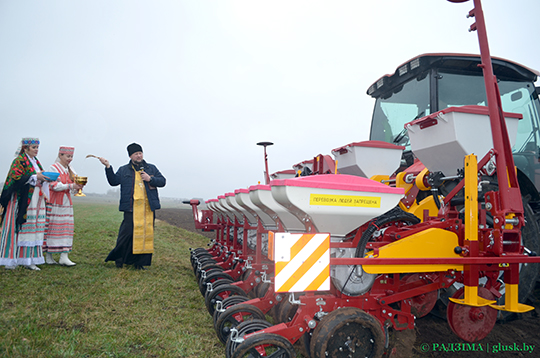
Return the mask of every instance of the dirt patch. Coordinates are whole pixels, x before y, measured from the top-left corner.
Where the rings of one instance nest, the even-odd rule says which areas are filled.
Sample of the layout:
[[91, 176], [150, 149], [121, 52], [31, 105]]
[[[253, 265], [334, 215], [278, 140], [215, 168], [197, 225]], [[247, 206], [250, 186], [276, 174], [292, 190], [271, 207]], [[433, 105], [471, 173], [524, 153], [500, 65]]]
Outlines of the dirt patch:
[[[519, 315], [506, 322], [498, 322], [486, 338], [475, 344], [468, 344], [459, 339], [451, 330], [446, 320], [445, 306], [441, 303], [428, 315], [417, 320], [415, 330], [392, 335], [393, 344], [397, 349], [393, 357], [415, 357], [419, 358], [450, 357], [477, 357], [492, 356], [500, 358], [513, 357], [540, 357], [540, 326], [539, 322], [540, 294], [540, 284], [537, 284], [531, 300], [527, 303], [535, 307], [535, 310]], [[173, 209], [167, 208], [156, 211], [156, 218], [178, 227], [204, 235], [210, 238], [215, 238], [215, 232], [204, 232], [195, 229], [191, 209]]]
[[[440, 304], [432, 313], [416, 321], [416, 337], [413, 349], [414, 357], [483, 357], [487, 355], [499, 357], [520, 357], [525, 356], [534, 357], [540, 355], [540, 343], [538, 310], [540, 306], [538, 300], [528, 303], [535, 306], [535, 310], [522, 314], [506, 322], [498, 321], [493, 329], [486, 338], [475, 344], [466, 344], [453, 333], [446, 320], [446, 313], [444, 305]], [[539, 287], [537, 284], [536, 294], [540, 293]]]
[[216, 235], [215, 232], [205, 232], [196, 229], [193, 218], [191, 209], [164, 208], [156, 211], [156, 219], [164, 221], [174, 226], [180, 227], [186, 230], [198, 233], [209, 238], [214, 239]]

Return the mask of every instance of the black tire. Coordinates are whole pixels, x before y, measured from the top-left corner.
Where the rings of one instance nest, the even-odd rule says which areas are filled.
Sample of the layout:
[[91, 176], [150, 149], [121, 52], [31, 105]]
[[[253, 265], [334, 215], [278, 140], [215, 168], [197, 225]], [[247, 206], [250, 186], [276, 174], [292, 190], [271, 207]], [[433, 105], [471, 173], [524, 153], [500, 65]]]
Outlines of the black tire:
[[213, 320], [214, 328], [215, 330], [216, 323], [222, 313], [228, 308], [234, 305], [243, 303], [247, 301], [248, 301], [248, 297], [237, 295], [233, 296], [231, 296], [223, 300], [221, 304], [223, 309], [219, 310], [215, 309], [213, 316]]
[[315, 329], [311, 338], [310, 348], [311, 358], [324, 358], [331, 357], [335, 358], [348, 357], [354, 357], [379, 358], [383, 355], [385, 343], [385, 336], [380, 323], [375, 317], [355, 307], [346, 307], [331, 312], [321, 320]]
[[[243, 322], [236, 327], [236, 329], [238, 332], [238, 336], [242, 337], [248, 334], [264, 329], [272, 326], [272, 324], [265, 320], [254, 319], [254, 320], [247, 321]], [[226, 354], [226, 358], [232, 358], [233, 354], [240, 343], [231, 340], [231, 336], [227, 341], [225, 352]]]
[[202, 271], [208, 271], [212, 269], [220, 269], [224, 271], [222, 267], [217, 264], [213, 263], [204, 263], [206, 264], [202, 265], [200, 269], [196, 271], [196, 279], [198, 283], [201, 279]]
[[[284, 337], [276, 334], [268, 333], [260, 334], [248, 338], [237, 347], [233, 354], [232, 358], [254, 358], [261, 357], [292, 358], [296, 357], [296, 353], [291, 343]], [[260, 350], [265, 351], [263, 356], [259, 351]]]
[[254, 290], [255, 292], [255, 297], [258, 298], [263, 298], [266, 294], [268, 290], [270, 287], [271, 283], [263, 282], [262, 282], [256, 286]]
[[298, 309], [299, 305], [295, 304], [293, 304], [289, 301], [288, 296], [279, 304], [280, 305], [276, 308], [277, 312], [276, 314], [277, 322], [278, 323], [286, 323], [291, 322], [296, 313]]
[[217, 262], [211, 257], [203, 257], [203, 258], [195, 260], [193, 263], [193, 269], [194, 273], [197, 273], [199, 269], [199, 267], [201, 267], [208, 263], [212, 263], [217, 264]]
[[[216, 288], [211, 291], [207, 292], [205, 299], [205, 306], [212, 317], [215, 310], [216, 302], [221, 301], [228, 297], [236, 295], [247, 296], [245, 292], [240, 287], [229, 284], [223, 284]], [[218, 283], [224, 280], [220, 280], [216, 282]]]
[[226, 309], [219, 317], [214, 327], [220, 341], [224, 344], [226, 343], [231, 329], [237, 327], [241, 323], [245, 321], [256, 319], [265, 320], [265, 314], [257, 307], [247, 304], [236, 304]]
[[204, 278], [201, 276], [199, 280], [199, 288], [202, 295], [205, 296], [207, 288], [207, 283], [211, 283], [217, 281], [217, 280], [226, 279], [230, 280], [232, 282], [234, 281], [232, 277], [228, 274], [223, 271], [214, 268], [206, 272], [206, 277]]
[[207, 253], [200, 254], [198, 255], [194, 255], [190, 257], [191, 263], [194, 270], [196, 269], [197, 263], [203, 260], [209, 259], [213, 259], [213, 256], [206, 252]]
[[[522, 229], [521, 232], [522, 245], [532, 252], [540, 253], [540, 227], [538, 222], [536, 221], [534, 213], [527, 201], [523, 199], [524, 217], [526, 224]], [[518, 292], [519, 302], [522, 303], [526, 303], [528, 299], [532, 294], [539, 276], [539, 270], [540, 264], [536, 263], [520, 264]], [[499, 311], [498, 319], [502, 321], [508, 321], [519, 317], [518, 314], [506, 311]], [[504, 304], [505, 298], [504, 293], [498, 300], [498, 304]]]

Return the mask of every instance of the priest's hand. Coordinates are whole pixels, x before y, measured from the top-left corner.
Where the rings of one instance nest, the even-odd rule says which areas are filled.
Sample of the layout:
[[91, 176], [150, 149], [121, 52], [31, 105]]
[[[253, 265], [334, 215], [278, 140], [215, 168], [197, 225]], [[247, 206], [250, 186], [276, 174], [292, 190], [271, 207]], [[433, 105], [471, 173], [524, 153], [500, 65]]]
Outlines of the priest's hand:
[[141, 172], [141, 177], [143, 181], [149, 182], [151, 179], [150, 174], [149, 176], [146, 172], [142, 171]]
[[108, 169], [110, 166], [110, 164], [108, 160], [102, 157], [98, 157], [98, 158], [102, 164], [106, 166]]

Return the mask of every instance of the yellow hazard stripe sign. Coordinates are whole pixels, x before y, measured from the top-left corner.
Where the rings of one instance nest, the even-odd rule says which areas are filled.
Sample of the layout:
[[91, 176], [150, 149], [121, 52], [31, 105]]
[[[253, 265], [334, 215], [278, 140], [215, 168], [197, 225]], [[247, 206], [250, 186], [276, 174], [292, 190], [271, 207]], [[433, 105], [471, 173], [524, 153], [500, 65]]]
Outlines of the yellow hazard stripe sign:
[[275, 265], [275, 292], [295, 292], [318, 291], [326, 291], [330, 290], [330, 234], [326, 233], [309, 234], [295, 233], [276, 233], [270, 232], [269, 241], [274, 250], [273, 254]]

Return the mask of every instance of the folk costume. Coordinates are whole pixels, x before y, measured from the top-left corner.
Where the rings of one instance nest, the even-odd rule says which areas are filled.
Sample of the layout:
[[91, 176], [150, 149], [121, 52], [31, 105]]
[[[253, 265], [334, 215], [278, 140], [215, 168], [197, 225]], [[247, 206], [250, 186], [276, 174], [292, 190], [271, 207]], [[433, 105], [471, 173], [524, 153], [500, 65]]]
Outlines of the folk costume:
[[60, 156], [74, 153], [74, 147], [62, 146], [59, 150], [58, 157], [53, 165], [51, 165], [49, 171], [59, 173], [58, 179], [50, 184], [51, 189], [47, 215], [48, 222], [48, 226], [43, 247], [43, 250], [46, 254], [46, 264], [58, 264], [53, 258], [51, 253], [61, 253], [59, 263], [64, 266], [73, 266], [76, 264], [68, 259], [68, 253], [72, 251], [74, 228], [73, 202], [72, 201], [71, 192], [74, 188], [74, 177], [77, 173], [69, 165], [66, 167], [61, 163]]
[[[20, 264], [29, 268], [39, 270], [35, 265], [44, 264], [42, 251], [43, 240], [46, 229], [46, 216], [45, 195], [48, 191], [48, 183], [39, 183], [36, 173], [44, 171], [37, 157], [32, 158], [26, 154], [24, 150], [19, 150], [17, 155], [10, 168], [0, 198], [0, 205], [3, 211], [0, 221], [2, 225], [0, 244], [0, 264], [9, 268], [13, 268]], [[39, 145], [39, 138], [22, 138], [20, 147], [34, 145]]]
[[[121, 267], [125, 264], [141, 268], [151, 265], [153, 250], [155, 211], [161, 208], [157, 188], [165, 186], [166, 180], [155, 165], [143, 161], [138, 164], [132, 161], [121, 167], [115, 174], [111, 166], [105, 169], [108, 182], [112, 186], [120, 185], [120, 201], [119, 210], [124, 212], [124, 218], [119, 230], [116, 246], [109, 254], [105, 261], [115, 261], [117, 267]], [[129, 156], [143, 149], [140, 145], [134, 143], [127, 147]], [[149, 182], [143, 181], [141, 174], [142, 170], [152, 178]]]

